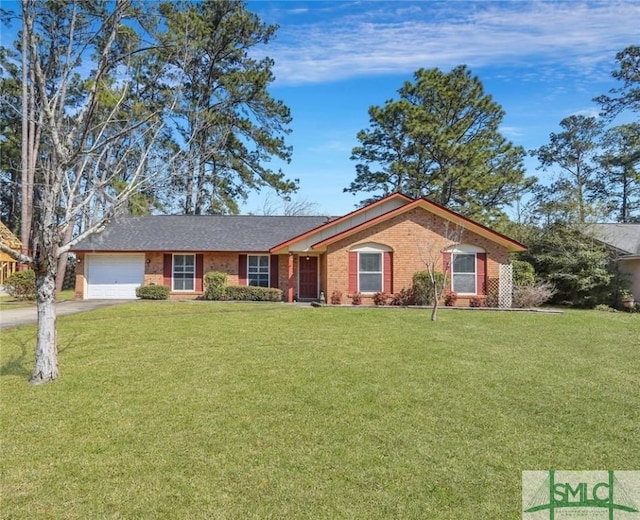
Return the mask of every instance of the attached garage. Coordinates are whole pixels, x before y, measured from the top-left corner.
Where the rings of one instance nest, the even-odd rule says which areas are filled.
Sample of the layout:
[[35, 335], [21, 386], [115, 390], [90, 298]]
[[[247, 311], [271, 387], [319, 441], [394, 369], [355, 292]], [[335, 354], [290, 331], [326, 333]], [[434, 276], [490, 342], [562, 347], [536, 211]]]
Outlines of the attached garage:
[[136, 299], [135, 289], [144, 282], [144, 266], [145, 258], [144, 254], [90, 254], [85, 256], [86, 299]]

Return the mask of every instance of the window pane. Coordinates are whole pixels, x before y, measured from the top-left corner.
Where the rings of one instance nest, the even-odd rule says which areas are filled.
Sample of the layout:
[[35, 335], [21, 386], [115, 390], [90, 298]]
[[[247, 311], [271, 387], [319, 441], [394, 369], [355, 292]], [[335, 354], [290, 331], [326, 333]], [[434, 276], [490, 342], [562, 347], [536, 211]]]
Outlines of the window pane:
[[453, 273], [475, 273], [475, 262], [476, 258], [475, 254], [453, 254]]
[[194, 280], [192, 275], [188, 274], [176, 274], [174, 277], [174, 290], [181, 291], [181, 290], [190, 291], [194, 291]]
[[458, 293], [476, 294], [475, 281], [475, 274], [453, 274], [453, 291]]
[[248, 284], [252, 286], [269, 287], [269, 279], [268, 274], [250, 274], [248, 277]]
[[379, 253], [359, 253], [359, 266], [361, 272], [382, 272], [382, 255]]
[[248, 271], [247, 273], [248, 285], [253, 286], [269, 287], [269, 255], [253, 255], [248, 257]]
[[374, 274], [360, 273], [359, 278], [359, 288], [360, 292], [378, 292], [382, 291], [382, 274]]
[[174, 264], [173, 271], [173, 289], [177, 291], [191, 291], [195, 290], [195, 284], [194, 280], [195, 270], [195, 255], [174, 255], [173, 260]]

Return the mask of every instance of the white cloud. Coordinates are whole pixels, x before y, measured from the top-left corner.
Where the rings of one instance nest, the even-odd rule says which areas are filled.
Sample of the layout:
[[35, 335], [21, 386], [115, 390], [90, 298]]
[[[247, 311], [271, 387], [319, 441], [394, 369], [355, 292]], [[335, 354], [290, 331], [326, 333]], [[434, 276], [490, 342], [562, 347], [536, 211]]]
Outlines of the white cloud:
[[[535, 58], [537, 67], [548, 65], [548, 74], [556, 74], [558, 65], [587, 74], [608, 75], [616, 52], [632, 44], [637, 44], [640, 24], [640, 2], [581, 3], [567, 2], [499, 2], [403, 3], [401, 9], [394, 3], [365, 2], [356, 10], [346, 10], [347, 4], [340, 4], [342, 10], [329, 16], [319, 13], [315, 22], [294, 23], [282, 20], [277, 39], [265, 48], [264, 52], [276, 60], [275, 71], [279, 84], [317, 83], [374, 74], [409, 73], [421, 67], [439, 67], [447, 69], [461, 63], [474, 67], [493, 65], [525, 65]], [[305, 19], [314, 14], [313, 2]]]

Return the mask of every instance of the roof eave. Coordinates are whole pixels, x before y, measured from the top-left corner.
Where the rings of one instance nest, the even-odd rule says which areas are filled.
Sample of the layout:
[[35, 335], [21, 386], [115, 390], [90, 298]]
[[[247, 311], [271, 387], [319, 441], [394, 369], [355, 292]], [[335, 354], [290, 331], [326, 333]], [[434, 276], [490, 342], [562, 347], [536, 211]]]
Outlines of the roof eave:
[[312, 245], [313, 249], [324, 247], [357, 232], [364, 230], [388, 219], [418, 207], [422, 208], [478, 234], [504, 247], [509, 252], [522, 252], [527, 250], [526, 246], [502, 234], [429, 200], [422, 198], [416, 200], [411, 203], [386, 213], [343, 232], [335, 235]]

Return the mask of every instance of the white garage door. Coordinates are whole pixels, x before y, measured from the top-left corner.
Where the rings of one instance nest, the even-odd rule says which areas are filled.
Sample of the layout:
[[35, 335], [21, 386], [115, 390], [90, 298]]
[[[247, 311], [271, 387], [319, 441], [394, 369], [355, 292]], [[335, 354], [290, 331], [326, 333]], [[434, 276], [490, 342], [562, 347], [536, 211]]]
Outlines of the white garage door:
[[144, 255], [137, 254], [135, 255], [87, 255], [87, 299], [136, 299], [135, 289], [144, 282]]

